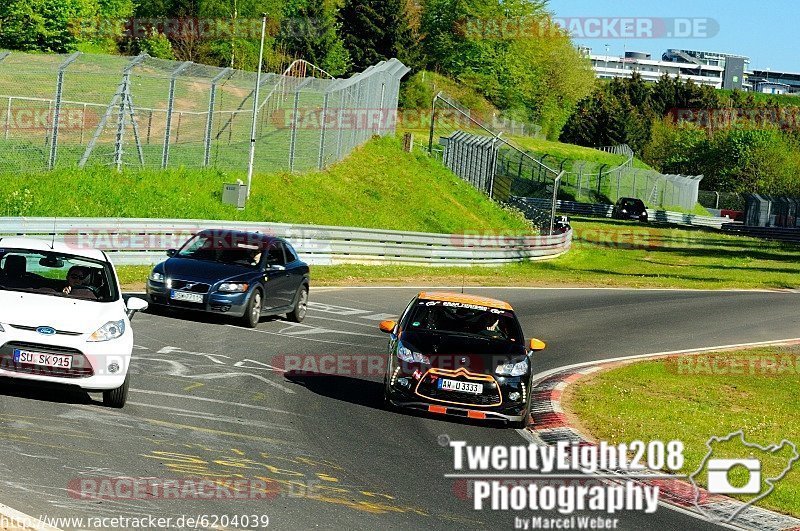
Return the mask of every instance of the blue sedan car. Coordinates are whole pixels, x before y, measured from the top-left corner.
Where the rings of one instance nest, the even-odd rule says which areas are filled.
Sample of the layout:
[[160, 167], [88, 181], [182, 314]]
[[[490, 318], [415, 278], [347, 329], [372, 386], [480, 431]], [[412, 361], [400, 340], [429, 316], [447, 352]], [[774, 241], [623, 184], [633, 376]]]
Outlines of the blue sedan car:
[[152, 305], [193, 310], [236, 317], [247, 327], [255, 327], [262, 316], [286, 314], [289, 319], [300, 323], [306, 315], [310, 282], [308, 265], [299, 259], [293, 247], [286, 240], [262, 234], [224, 230], [205, 230], [195, 235], [179, 249], [167, 251], [168, 260], [155, 266], [147, 282], [147, 293]]

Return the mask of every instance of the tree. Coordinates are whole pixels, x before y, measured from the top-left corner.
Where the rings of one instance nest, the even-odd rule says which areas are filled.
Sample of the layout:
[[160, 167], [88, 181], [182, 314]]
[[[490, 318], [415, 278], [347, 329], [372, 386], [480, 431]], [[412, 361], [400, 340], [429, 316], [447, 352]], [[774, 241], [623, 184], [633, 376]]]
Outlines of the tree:
[[0, 48], [6, 48], [27, 51], [40, 51], [62, 53], [74, 50], [77, 45], [88, 40], [85, 34], [75, 29], [83, 26], [83, 22], [97, 20], [97, 3], [93, 0], [3, 0], [0, 4]]
[[339, 36], [340, 26], [336, 19], [335, 9], [324, 0], [299, 0], [287, 4], [278, 40], [287, 54], [310, 62], [322, 68], [334, 76], [342, 75], [348, 70], [350, 58], [342, 40]]
[[338, 15], [342, 24], [344, 44], [352, 60], [352, 71], [361, 71], [384, 60], [398, 58], [409, 66], [413, 67], [420, 63], [416, 39], [406, 7], [408, 3], [404, 0], [346, 0]]

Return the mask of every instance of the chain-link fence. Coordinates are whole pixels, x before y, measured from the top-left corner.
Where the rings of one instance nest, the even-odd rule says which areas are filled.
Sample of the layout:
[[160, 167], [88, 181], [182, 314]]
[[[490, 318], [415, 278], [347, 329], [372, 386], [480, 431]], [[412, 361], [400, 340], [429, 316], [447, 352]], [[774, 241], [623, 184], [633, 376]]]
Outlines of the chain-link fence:
[[[247, 170], [257, 73], [231, 69], [157, 59], [145, 55], [129, 57], [84, 54], [44, 55], [0, 51], [0, 171], [30, 171], [79, 166], [110, 165], [120, 168], [214, 167], [226, 170]], [[354, 148], [374, 136], [394, 133], [400, 82], [409, 69], [393, 58], [346, 79], [330, 79], [320, 70], [294, 65], [282, 74], [262, 74], [256, 117], [256, 171], [298, 171], [321, 168], [344, 158]]]

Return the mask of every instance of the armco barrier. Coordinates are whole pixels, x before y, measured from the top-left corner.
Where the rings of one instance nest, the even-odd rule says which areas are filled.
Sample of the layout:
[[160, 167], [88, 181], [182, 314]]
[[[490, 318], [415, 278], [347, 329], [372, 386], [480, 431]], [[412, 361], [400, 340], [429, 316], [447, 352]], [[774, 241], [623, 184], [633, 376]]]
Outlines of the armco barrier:
[[771, 240], [782, 241], [787, 242], [800, 243], [800, 229], [794, 228], [766, 227], [751, 227], [740, 224], [726, 224], [721, 227], [723, 231], [733, 234]]
[[507, 263], [554, 258], [568, 251], [572, 242], [572, 232], [550, 236], [507, 236], [500, 234], [441, 234], [395, 231], [373, 229], [266, 223], [190, 220], [74, 218], [63, 219], [31, 218], [0, 218], [0, 237], [21, 236], [50, 241], [55, 234], [55, 240], [77, 248], [94, 248], [104, 250], [115, 265], [152, 265], [166, 259], [165, 250], [180, 246], [194, 234], [204, 229], [231, 229], [262, 233], [286, 238], [294, 245], [302, 259], [313, 265], [326, 265], [352, 263], [369, 264], [396, 264], [438, 266], [494, 265]]
[[[650, 222], [694, 226], [700, 226], [721, 229], [723, 224], [729, 224], [732, 220], [726, 217], [699, 216], [668, 211], [647, 209]], [[614, 205], [582, 203], [567, 201], [558, 201], [556, 208], [558, 212], [581, 215], [611, 217]], [[527, 206], [540, 210], [549, 210], [552, 204], [548, 199], [515, 197], [509, 202], [514, 206], [523, 210]]]

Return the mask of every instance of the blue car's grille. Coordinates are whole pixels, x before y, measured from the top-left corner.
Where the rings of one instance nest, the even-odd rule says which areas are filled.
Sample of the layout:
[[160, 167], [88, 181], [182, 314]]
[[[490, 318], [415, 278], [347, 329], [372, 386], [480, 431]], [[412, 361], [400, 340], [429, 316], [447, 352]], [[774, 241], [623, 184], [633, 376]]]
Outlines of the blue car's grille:
[[181, 280], [176, 279], [172, 279], [171, 288], [177, 290], [190, 292], [195, 293], [201, 293], [206, 294], [210, 289], [210, 285], [205, 283], [200, 283]]

